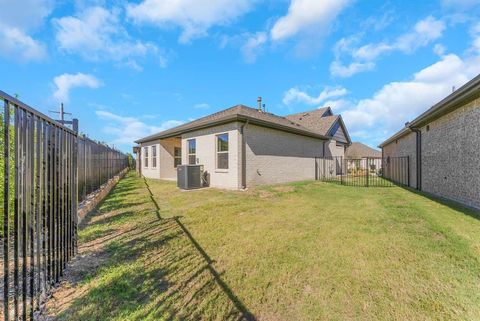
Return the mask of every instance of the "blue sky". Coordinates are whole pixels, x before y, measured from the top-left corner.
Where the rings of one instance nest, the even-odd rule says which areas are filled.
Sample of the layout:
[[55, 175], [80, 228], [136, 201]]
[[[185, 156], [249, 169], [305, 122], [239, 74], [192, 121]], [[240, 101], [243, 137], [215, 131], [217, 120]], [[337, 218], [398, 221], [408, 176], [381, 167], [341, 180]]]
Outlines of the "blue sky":
[[45, 113], [64, 102], [67, 110], [80, 120], [80, 130], [92, 137], [112, 144], [125, 151], [131, 151], [133, 140], [237, 104], [255, 106], [257, 96], [262, 96], [268, 111], [281, 115], [327, 106], [342, 114], [353, 139], [375, 146], [423, 111], [475, 76], [480, 73], [480, 0], [393, 1], [361, 0], [162, 0], [104, 1], [0, 0], [0, 88]]

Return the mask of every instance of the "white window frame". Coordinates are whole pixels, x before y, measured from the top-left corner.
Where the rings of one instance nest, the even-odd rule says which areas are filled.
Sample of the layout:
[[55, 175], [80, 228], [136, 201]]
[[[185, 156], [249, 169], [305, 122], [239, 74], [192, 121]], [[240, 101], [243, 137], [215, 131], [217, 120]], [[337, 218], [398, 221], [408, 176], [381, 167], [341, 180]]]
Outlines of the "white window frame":
[[[189, 165], [195, 165], [197, 163], [196, 160], [196, 150], [197, 148], [196, 143], [196, 139], [188, 139], [187, 142], [187, 162]], [[190, 153], [190, 142], [193, 141], [195, 145], [195, 153]], [[190, 161], [191, 156], [195, 157], [194, 158], [194, 163], [192, 164]]]
[[[177, 166], [182, 164], [182, 148], [180, 147], [174, 147], [174, 168], [177, 168]], [[180, 150], [180, 154], [178, 157], [175, 153], [176, 150]], [[176, 160], [177, 160], [181, 161], [177, 164], [176, 165]]]
[[[216, 169], [221, 171], [225, 171], [229, 170], [229, 164], [230, 166], [229, 159], [229, 152], [230, 148], [229, 144], [230, 140], [229, 133], [227, 132], [225, 133], [220, 133], [215, 135], [215, 157]], [[225, 151], [219, 151], [219, 137], [225, 135], [227, 136], [227, 150]], [[218, 159], [219, 154], [226, 154], [227, 156], [227, 167], [225, 168], [219, 168]]]
[[158, 158], [157, 151], [157, 145], [153, 145], [151, 146], [152, 152], [151, 150], [152, 154], [152, 168], [156, 169], [157, 167], [157, 162]]
[[144, 161], [143, 167], [146, 168], [148, 168], [149, 162], [148, 163], [149, 158], [148, 160], [149, 154], [149, 146], [144, 146], [143, 149], [144, 153], [143, 157]]

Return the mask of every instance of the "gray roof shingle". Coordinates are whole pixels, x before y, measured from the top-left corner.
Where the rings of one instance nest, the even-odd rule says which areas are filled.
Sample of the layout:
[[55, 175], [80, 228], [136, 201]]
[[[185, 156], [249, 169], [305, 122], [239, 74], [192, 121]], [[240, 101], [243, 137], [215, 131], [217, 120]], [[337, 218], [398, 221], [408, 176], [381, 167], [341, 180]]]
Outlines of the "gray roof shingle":
[[345, 158], [348, 159], [359, 159], [369, 157], [382, 157], [382, 152], [378, 150], [372, 148], [362, 143], [358, 142], [354, 142], [346, 149], [345, 154]]
[[285, 117], [294, 122], [296, 122], [311, 130], [316, 132], [322, 135], [328, 136], [330, 130], [338, 119], [340, 115], [334, 115], [324, 116], [329, 108], [330, 107], [325, 107], [314, 110], [301, 113], [292, 114]]
[[135, 141], [136, 143], [140, 143], [162, 138], [174, 137], [183, 133], [186, 132], [208, 127], [223, 123], [234, 121], [246, 121], [268, 127], [271, 127], [308, 136], [315, 137], [322, 139], [329, 139], [326, 136], [312, 129], [291, 120], [285, 117], [278, 116], [267, 112], [261, 112], [256, 109], [242, 105], [238, 105], [215, 113], [190, 122]]

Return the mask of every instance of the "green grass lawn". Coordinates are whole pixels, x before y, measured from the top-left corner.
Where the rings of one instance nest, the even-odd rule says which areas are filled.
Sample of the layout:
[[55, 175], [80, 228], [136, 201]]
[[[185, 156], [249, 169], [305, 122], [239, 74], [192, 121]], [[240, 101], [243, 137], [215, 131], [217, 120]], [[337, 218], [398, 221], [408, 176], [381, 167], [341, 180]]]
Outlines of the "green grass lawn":
[[80, 232], [80, 254], [67, 273], [67, 280], [48, 303], [48, 313], [60, 320], [355, 320], [480, 320], [480, 224], [478, 213], [446, 203], [442, 203], [401, 188], [359, 188], [319, 182], [307, 182], [249, 189], [245, 192], [208, 189], [185, 192], [179, 191], [173, 182], [147, 180], [151, 193], [142, 179], [129, 174], [114, 190]]

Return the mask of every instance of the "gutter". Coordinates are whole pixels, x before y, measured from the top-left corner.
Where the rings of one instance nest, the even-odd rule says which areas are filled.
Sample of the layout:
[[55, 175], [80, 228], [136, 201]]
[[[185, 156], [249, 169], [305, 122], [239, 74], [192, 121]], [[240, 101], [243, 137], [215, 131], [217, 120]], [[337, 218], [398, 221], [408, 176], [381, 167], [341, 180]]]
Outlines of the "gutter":
[[246, 147], [245, 130], [246, 126], [250, 123], [248, 119], [244, 124], [242, 124], [240, 128], [241, 142], [241, 154], [242, 152], [241, 160], [242, 164], [241, 165], [241, 186], [242, 190], [247, 188], [246, 183]]
[[422, 131], [417, 128], [410, 128], [415, 134], [416, 132], [416, 189], [420, 191], [422, 190], [422, 137], [421, 132]]

